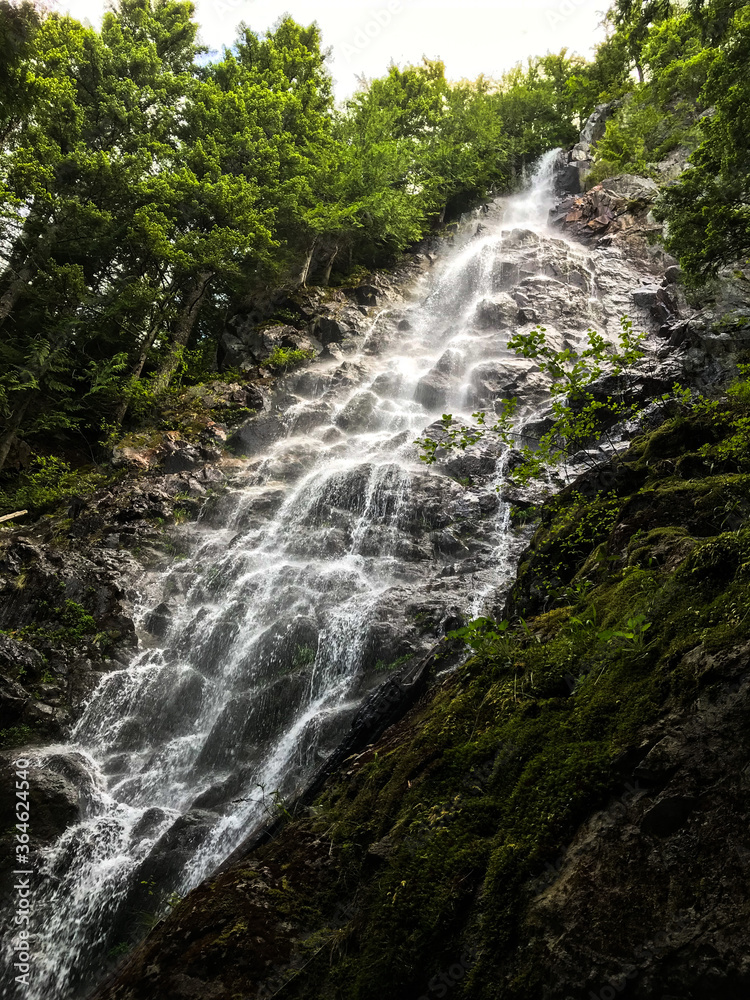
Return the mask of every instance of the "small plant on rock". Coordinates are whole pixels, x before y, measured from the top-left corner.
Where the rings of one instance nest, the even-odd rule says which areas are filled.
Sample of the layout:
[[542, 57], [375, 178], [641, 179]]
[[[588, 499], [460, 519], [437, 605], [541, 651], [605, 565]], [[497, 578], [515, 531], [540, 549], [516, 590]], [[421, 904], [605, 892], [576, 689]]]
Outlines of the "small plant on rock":
[[271, 353], [268, 358], [261, 362], [261, 367], [268, 368], [277, 373], [284, 373], [303, 364], [307, 361], [312, 359], [315, 355], [314, 350], [304, 349], [284, 348], [277, 345]]

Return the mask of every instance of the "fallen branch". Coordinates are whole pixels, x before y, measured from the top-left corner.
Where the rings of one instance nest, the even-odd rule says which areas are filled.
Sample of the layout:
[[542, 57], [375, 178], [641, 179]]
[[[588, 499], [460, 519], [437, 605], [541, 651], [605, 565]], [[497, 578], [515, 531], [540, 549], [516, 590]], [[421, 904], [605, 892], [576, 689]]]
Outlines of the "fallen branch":
[[28, 513], [28, 510], [22, 510], [6, 515], [0, 516], [0, 523], [19, 517]]

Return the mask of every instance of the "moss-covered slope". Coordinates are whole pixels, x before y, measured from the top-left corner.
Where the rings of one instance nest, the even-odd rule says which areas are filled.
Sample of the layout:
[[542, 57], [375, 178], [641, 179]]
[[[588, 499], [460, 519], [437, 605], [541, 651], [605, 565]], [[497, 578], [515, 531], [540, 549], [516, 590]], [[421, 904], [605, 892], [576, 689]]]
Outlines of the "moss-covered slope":
[[408, 716], [365, 752], [350, 761], [305, 816], [291, 817], [273, 839], [189, 894], [98, 996], [110, 1000], [199, 997], [214, 1000], [265, 997], [365, 1000], [464, 997], [480, 1000], [598, 997], [745, 997], [750, 989], [750, 903], [744, 888], [750, 856], [750, 694], [748, 582], [750, 578], [750, 467], [745, 456], [743, 400], [735, 395], [733, 408], [705, 408], [671, 420], [636, 442], [618, 466], [576, 483], [547, 505], [509, 602], [516, 616], [509, 628], [471, 637], [477, 655], [435, 685]]

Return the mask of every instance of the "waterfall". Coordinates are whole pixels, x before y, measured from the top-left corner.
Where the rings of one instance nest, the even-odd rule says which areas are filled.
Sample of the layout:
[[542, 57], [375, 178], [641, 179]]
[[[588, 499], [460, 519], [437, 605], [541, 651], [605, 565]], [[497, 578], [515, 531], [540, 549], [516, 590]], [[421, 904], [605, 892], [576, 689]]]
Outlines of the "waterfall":
[[[550, 338], [574, 345], [590, 323], [614, 337], [621, 308], [609, 285], [596, 289], [597, 276], [620, 266], [546, 232], [546, 220], [553, 197], [554, 150], [543, 157], [526, 191], [496, 200], [447, 245], [430, 270], [376, 318], [358, 350], [337, 361], [320, 361], [279, 381], [271, 410], [248, 424], [245, 436], [248, 459], [243, 478], [213, 512], [192, 528], [193, 555], [172, 565], [159, 582], [173, 614], [164, 640], [141, 651], [127, 668], [108, 674], [93, 694], [64, 752], [74, 754], [88, 776], [84, 818], [46, 851], [36, 885], [32, 985], [17, 994], [7, 973], [1, 997], [23, 996], [25, 1000], [68, 1000], [89, 993], [112, 951], [134, 939], [138, 914], [176, 894], [181, 897], [217, 867], [255, 826], [273, 814], [278, 798], [291, 796], [338, 742], [363, 697], [393, 669], [427, 649], [456, 617], [486, 612], [512, 577], [521, 541], [509, 528], [508, 505], [498, 497], [508, 451], [489, 440], [426, 468], [413, 441], [445, 411], [468, 420], [476, 408], [490, 408], [505, 396], [519, 395], [526, 422], [544, 419], [547, 383], [533, 363], [519, 360], [505, 347], [509, 333], [545, 321]], [[35, 752], [40, 765], [63, 748]]]

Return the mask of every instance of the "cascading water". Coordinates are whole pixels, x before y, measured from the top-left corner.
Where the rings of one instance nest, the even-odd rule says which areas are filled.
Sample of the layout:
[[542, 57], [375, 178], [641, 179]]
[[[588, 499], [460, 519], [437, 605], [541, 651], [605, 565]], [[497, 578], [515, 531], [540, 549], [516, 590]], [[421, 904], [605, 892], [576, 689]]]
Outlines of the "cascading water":
[[[24, 996], [24, 1000], [68, 1000], [92, 989], [108, 952], [133, 938], [135, 915], [172, 893], [184, 894], [219, 865], [274, 806], [274, 796], [291, 794], [336, 744], [365, 693], [383, 678], [384, 670], [419, 654], [457, 619], [486, 611], [512, 576], [520, 539], [509, 531], [508, 507], [498, 496], [508, 452], [488, 441], [427, 469], [412, 442], [444, 412], [466, 416], [509, 395], [519, 395], [527, 425], [544, 417], [546, 381], [532, 363], [515, 358], [506, 348], [508, 333], [545, 321], [550, 339], [573, 344], [590, 323], [612, 336], [621, 308], [612, 265], [546, 232], [556, 151], [544, 156], [527, 191], [492, 203], [456, 240], [399, 303], [377, 317], [357, 351], [286, 377], [277, 388], [272, 408], [249, 422], [243, 436], [251, 457], [243, 481], [220, 510], [194, 528], [194, 556], [171, 567], [161, 582], [174, 614], [160, 646], [143, 650], [128, 668], [106, 675], [76, 726], [66, 753], [85, 777], [85, 818], [48, 850], [36, 886], [32, 986], [17, 994], [6, 984], [2, 997]], [[60, 747], [38, 751], [39, 764], [52, 766]]]

